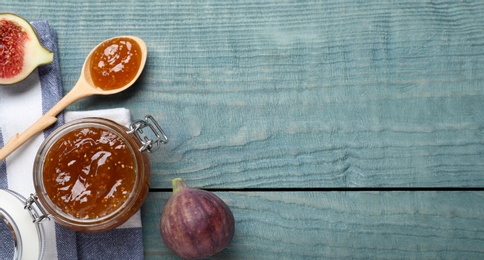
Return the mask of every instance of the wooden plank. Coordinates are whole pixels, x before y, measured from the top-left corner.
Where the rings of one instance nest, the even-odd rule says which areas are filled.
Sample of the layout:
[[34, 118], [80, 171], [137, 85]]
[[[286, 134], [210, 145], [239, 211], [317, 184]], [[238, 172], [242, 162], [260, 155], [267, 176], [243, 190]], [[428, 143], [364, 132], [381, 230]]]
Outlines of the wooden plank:
[[[234, 239], [230, 246], [214, 257], [218, 259], [305, 259], [353, 258], [375, 259], [482, 259], [484, 255], [484, 191], [462, 191], [442, 192], [429, 191], [417, 192], [400, 191], [396, 192], [216, 192], [233, 210], [236, 221], [236, 230]], [[145, 254], [146, 259], [177, 259], [164, 245], [159, 234], [159, 218], [170, 193], [151, 193], [142, 210]]]
[[[154, 108], [153, 113], [162, 118], [172, 139], [166, 153], [154, 159], [153, 187], [168, 187], [170, 178], [181, 176], [205, 187], [262, 187], [441, 186], [482, 186], [484, 182], [482, 115], [483, 104], [482, 66], [483, 18], [477, 11], [484, 8], [482, 4], [465, 5], [449, 4], [434, 5], [429, 3], [393, 5], [370, 3], [351, 6], [348, 2], [310, 5], [291, 4], [276, 6], [261, 4], [262, 13], [271, 15], [248, 14], [253, 6], [219, 6], [197, 11], [185, 6], [196, 18], [184, 19], [165, 35], [155, 50], [154, 66], [159, 68], [160, 76], [151, 75], [145, 83], [146, 95], [138, 101], [147, 104], [134, 107], [136, 113]], [[211, 15], [203, 16], [202, 11], [210, 11]]]
[[161, 3], [146, 0], [126, 3], [119, 9], [117, 3], [55, 1], [29, 4], [0, 0], [4, 10], [25, 15], [30, 20], [47, 19], [58, 32], [62, 75], [65, 90], [69, 91], [77, 80], [84, 58], [93, 46], [108, 37], [123, 34], [135, 34], [146, 40], [150, 52], [146, 70], [134, 88], [113, 97], [92, 97], [75, 104], [69, 110], [83, 110], [124, 106], [130, 109], [135, 119], [149, 113], [160, 119], [171, 140], [164, 151], [153, 156], [152, 188], [167, 188], [172, 177], [183, 177], [199, 186], [235, 188], [256, 187], [457, 187], [484, 187], [484, 131], [484, 50], [484, 2], [458, 2], [420, 1], [412, 3], [386, 3], [379, 1], [318, 1], [314, 2], [246, 1], [184, 1]]

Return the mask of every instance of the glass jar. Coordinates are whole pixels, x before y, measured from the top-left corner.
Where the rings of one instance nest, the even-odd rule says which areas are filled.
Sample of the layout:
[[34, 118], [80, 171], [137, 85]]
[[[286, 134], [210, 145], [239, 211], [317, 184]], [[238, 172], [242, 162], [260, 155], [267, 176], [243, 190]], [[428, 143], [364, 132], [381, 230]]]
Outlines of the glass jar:
[[[42, 259], [44, 251], [45, 239], [43, 226], [35, 222], [36, 219], [43, 214], [39, 209], [29, 204], [28, 200], [19, 194], [10, 190], [0, 189], [0, 220], [2, 227], [2, 231], [11, 232], [11, 234], [2, 233], [3, 239], [7, 238], [12, 240], [10, 244], [1, 245], [3, 252], [0, 252], [1, 259]], [[8, 242], [4, 240], [1, 242]]]
[[150, 175], [150, 166], [148, 153], [155, 149], [160, 145], [167, 142], [167, 138], [160, 126], [150, 115], [143, 120], [136, 121], [128, 128], [110, 120], [101, 118], [85, 118], [72, 121], [58, 128], [49, 135], [41, 145], [35, 159], [33, 172], [35, 192], [33, 200], [38, 200], [47, 214], [42, 217], [46, 218], [52, 218], [58, 223], [76, 231], [91, 232], [110, 230], [122, 224], [138, 211], [148, 194]]

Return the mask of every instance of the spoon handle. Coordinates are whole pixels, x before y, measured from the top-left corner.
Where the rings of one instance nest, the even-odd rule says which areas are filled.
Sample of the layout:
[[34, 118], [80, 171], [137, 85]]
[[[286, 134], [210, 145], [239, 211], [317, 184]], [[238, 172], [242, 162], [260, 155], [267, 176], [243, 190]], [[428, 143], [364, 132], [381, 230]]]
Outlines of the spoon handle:
[[7, 156], [9, 155], [31, 138], [48, 127], [53, 124], [57, 121], [57, 116], [61, 111], [74, 102], [84, 97], [88, 96], [93, 93], [87, 92], [83, 86], [83, 82], [78, 82], [69, 93], [65, 96], [55, 105], [39, 119], [32, 125], [23, 132], [21, 134], [17, 133], [0, 149], [0, 162], [6, 159]]
[[21, 134], [17, 133], [0, 149], [0, 161], [2, 161], [9, 155], [19, 147], [35, 135], [43, 130], [57, 121], [57, 117], [46, 114], [43, 116], [31, 126], [27, 129]]

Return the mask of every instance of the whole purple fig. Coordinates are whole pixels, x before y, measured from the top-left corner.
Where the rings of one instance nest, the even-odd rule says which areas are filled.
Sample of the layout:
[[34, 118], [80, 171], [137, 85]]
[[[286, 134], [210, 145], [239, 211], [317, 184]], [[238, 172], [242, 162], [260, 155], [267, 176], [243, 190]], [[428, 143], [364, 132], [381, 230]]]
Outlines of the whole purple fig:
[[208, 257], [223, 250], [233, 238], [235, 226], [234, 218], [231, 211], [224, 201], [211, 192], [190, 187], [186, 184], [182, 178], [176, 178], [172, 180], [173, 192], [164, 209], [161, 217], [160, 230], [162, 238], [166, 246], [179, 256], [185, 258], [201, 258]]

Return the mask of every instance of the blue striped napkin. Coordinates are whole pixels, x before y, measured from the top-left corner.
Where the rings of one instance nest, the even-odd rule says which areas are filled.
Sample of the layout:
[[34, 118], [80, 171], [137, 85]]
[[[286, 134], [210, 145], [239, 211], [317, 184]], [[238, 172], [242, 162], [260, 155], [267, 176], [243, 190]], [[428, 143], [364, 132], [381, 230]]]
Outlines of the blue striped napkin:
[[[55, 104], [63, 96], [57, 48], [57, 39], [55, 31], [50, 27], [47, 21], [38, 21], [32, 23], [36, 30], [43, 45], [55, 53], [53, 63], [40, 67], [25, 80], [13, 86], [0, 86], [0, 147], [17, 132], [22, 132]], [[142, 231], [140, 214], [139, 212], [122, 226], [110, 231], [97, 233], [85, 233], [72, 231], [52, 221], [43, 223], [46, 241], [44, 259], [62, 260], [85, 259], [143, 259]], [[12, 190], [27, 198], [34, 191], [32, 173], [33, 164], [36, 153], [41, 143], [50, 131], [64, 122], [80, 117], [91, 116], [100, 116], [112, 119], [123, 125], [130, 123], [130, 115], [127, 109], [112, 109], [97, 111], [69, 112], [59, 115], [56, 125], [48, 129], [44, 133], [33, 138], [8, 157], [6, 161], [0, 163], [0, 188]], [[6, 232], [5, 225], [0, 225], [0, 259], [11, 259], [13, 255], [13, 250], [7, 246], [12, 241], [4, 241], [12, 238]]]

